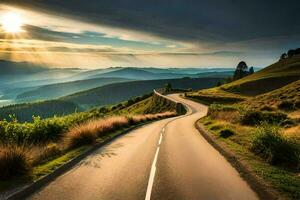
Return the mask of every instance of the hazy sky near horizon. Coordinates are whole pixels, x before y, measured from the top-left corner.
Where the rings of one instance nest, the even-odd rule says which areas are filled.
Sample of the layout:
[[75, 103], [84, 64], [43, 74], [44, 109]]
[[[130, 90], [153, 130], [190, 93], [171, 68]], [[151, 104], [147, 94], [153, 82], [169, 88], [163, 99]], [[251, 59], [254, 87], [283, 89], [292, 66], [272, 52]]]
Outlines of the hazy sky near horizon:
[[289, 49], [300, 47], [300, 2], [296, 0], [281, 1], [275, 0], [254, 0], [250, 1], [230, 0], [149, 0], [145, 1], [137, 0], [91, 0], [87, 1], [77, 0], [64, 1], [60, 0], [0, 0], [0, 18], [7, 13], [17, 13], [23, 22], [22, 31], [14, 34], [7, 34], [0, 24], [0, 59], [15, 61], [25, 61], [57, 67], [67, 67], [100, 68], [116, 66], [169, 67], [235, 67], [239, 61], [244, 60], [251, 66], [263, 67], [277, 60], [281, 54]]

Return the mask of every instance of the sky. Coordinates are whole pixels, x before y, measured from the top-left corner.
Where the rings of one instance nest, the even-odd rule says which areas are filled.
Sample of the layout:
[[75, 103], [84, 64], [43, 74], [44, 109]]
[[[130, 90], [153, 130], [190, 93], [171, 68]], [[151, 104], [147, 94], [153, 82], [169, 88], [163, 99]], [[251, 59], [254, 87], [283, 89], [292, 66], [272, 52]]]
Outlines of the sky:
[[[86, 1], [80, 0], [0, 0], [0, 17], [2, 21], [0, 25], [0, 59], [15, 61], [22, 61], [54, 67], [104, 68], [117, 66], [130, 67], [235, 67], [239, 61], [243, 60], [247, 62], [249, 66], [264, 67], [278, 60], [281, 54], [289, 49], [300, 47], [300, 0], [294, 0], [281, 1], [275, 0], [186, 0], [90, 0]], [[3, 17], [8, 13], [17, 14], [22, 21], [21, 31], [14, 33], [7, 33], [3, 25]]]

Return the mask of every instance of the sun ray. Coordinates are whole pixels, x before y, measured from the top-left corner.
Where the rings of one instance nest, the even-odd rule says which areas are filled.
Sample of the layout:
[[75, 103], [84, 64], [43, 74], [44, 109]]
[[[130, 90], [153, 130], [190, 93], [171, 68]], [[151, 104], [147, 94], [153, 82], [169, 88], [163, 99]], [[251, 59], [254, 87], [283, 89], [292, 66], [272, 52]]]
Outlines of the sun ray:
[[18, 13], [14, 12], [6, 12], [2, 17], [1, 21], [2, 29], [7, 33], [18, 33], [22, 31], [23, 22], [22, 18]]

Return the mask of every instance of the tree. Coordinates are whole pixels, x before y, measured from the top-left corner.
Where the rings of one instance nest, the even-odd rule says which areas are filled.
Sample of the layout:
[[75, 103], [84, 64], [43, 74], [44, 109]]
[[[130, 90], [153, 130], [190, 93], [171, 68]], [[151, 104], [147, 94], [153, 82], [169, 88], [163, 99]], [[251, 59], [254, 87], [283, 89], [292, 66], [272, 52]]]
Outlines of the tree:
[[254, 68], [252, 67], [250, 67], [249, 72], [249, 74], [253, 74], [254, 72]]
[[280, 60], [283, 60], [287, 58], [288, 57], [286, 53], [283, 53], [280, 58]]
[[172, 91], [172, 85], [169, 83], [167, 83], [165, 87], [165, 91], [168, 92]]
[[289, 58], [293, 57], [296, 53], [296, 51], [292, 49], [288, 51], [288, 54], [287, 52], [288, 58]]
[[222, 84], [222, 82], [220, 81], [217, 82], [217, 87], [221, 86]]
[[235, 72], [234, 71], [234, 75], [233, 79], [236, 80], [237, 80], [246, 76], [250, 73], [248, 71], [248, 67], [246, 63], [247, 62], [241, 61], [237, 66]]

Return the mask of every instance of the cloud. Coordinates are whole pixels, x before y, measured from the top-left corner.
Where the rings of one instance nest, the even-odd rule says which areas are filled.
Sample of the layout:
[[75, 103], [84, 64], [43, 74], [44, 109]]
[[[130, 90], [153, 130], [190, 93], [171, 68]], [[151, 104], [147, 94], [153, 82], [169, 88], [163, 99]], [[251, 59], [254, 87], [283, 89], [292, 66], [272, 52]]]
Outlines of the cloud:
[[300, 18], [299, 10], [300, 4], [298, 0], [291, 0], [285, 3], [278, 0], [268, 0], [262, 1], [258, 0], [248, 1], [224, 0], [195, 1], [193, 0], [175, 0], [170, 3], [169, 1], [156, 1], [124, 0], [120, 1], [102, 0], [90, 0], [89, 2], [74, 0], [65, 1], [57, 0], [45, 0], [41, 1], [29, 0], [25, 1], [21, 0], [4, 1], [5, 2], [13, 3], [28, 7], [37, 7], [58, 14], [77, 16], [77, 19], [95, 24], [138, 31], [145, 32], [161, 37], [184, 41], [196, 41], [200, 42], [208, 40], [218, 42], [230, 42], [242, 40], [248, 40], [261, 37], [285, 35], [288, 33], [300, 34], [300, 27], [296, 20]]
[[[47, 53], [53, 53], [62, 60], [51, 61], [45, 58], [49, 64], [63, 66], [64, 61], [66, 66], [77, 64], [89, 67], [102, 65], [106, 67], [115, 65], [154, 66], [232, 66], [241, 59], [246, 60], [257, 66], [264, 66], [276, 60], [279, 54], [290, 48], [294, 48], [299, 45], [300, 27], [298, 20], [300, 16], [299, 9], [300, 5], [299, 1], [291, 0], [287, 3], [277, 0], [268, 0], [262, 1], [258, 0], [248, 1], [226, 0], [208, 0], [204, 1], [184, 0], [163, 1], [153, 0], [148, 1], [132, 0], [113, 1], [109, 0], [91, 0], [87, 2], [76, 0], [63, 1], [59, 0], [45, 0], [41, 1], [31, 0], [1, 0], [0, 10], [16, 9], [27, 19], [25, 29], [28, 34], [27, 40], [32, 42], [31, 47], [24, 45], [18, 48], [41, 55]], [[5, 54], [19, 51], [17, 55], [21, 55], [21, 50], [14, 49], [6, 46]], [[79, 55], [90, 60], [80, 61]], [[68, 60], [73, 56], [75, 62]], [[4, 35], [0, 34], [0, 38], [5, 39]], [[6, 39], [6, 45], [10, 43]], [[24, 55], [21, 59], [26, 59]]]

